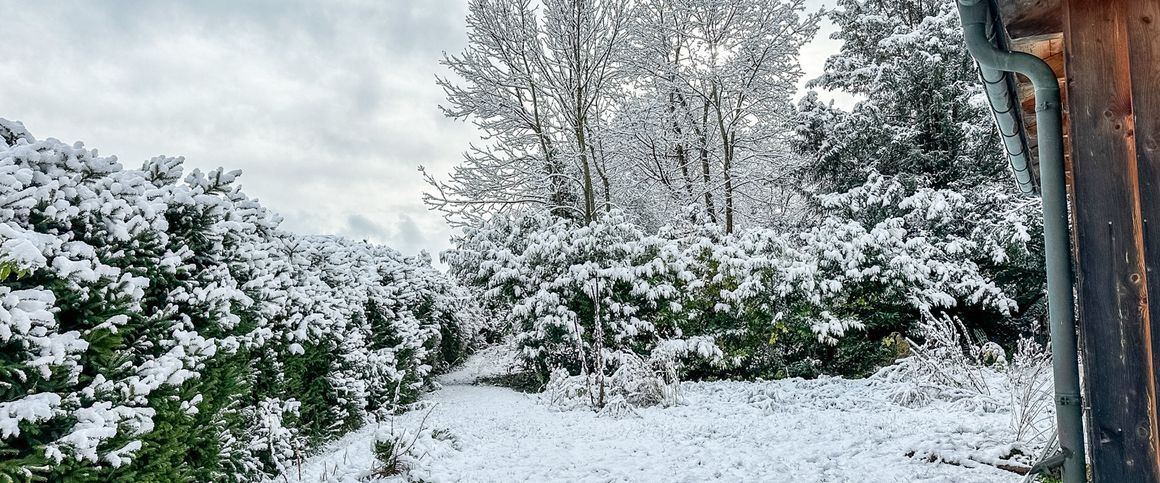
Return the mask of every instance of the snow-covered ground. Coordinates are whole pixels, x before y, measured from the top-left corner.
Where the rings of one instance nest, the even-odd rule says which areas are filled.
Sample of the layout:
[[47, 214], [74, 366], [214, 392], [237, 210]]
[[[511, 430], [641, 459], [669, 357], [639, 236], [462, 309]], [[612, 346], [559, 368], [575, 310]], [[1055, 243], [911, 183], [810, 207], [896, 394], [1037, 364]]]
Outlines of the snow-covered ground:
[[[1010, 431], [1008, 414], [965, 409], [962, 405], [937, 401], [916, 410], [891, 403], [881, 381], [837, 379], [693, 383], [683, 384], [684, 405], [637, 409], [638, 416], [614, 419], [583, 410], [556, 412], [533, 396], [498, 387], [468, 385], [476, 377], [501, 371], [504, 366], [494, 351], [477, 355], [460, 370], [443, 377], [444, 388], [427, 396], [432, 408], [412, 411], [388, 423], [371, 425], [332, 444], [327, 451], [302, 464], [300, 482], [358, 481], [377, 465], [371, 449], [376, 440], [405, 429], [413, 433], [422, 421], [424, 428], [411, 452], [421, 457], [409, 477], [427, 482], [565, 482], [907, 482], [1018, 482], [1022, 477], [973, 460], [992, 461], [1010, 448], [1001, 442]], [[285, 480], [296, 481], [298, 471], [292, 471]], [[940, 457], [957, 463], [930, 462]]]

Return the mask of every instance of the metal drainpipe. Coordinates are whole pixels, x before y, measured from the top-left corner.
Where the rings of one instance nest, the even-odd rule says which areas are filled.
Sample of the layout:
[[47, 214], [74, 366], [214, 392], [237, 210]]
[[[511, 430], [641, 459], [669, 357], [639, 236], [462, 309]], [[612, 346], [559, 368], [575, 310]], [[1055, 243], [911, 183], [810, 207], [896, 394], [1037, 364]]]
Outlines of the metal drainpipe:
[[987, 0], [957, 0], [968, 51], [982, 67], [999, 71], [1020, 73], [1029, 78], [1035, 88], [1041, 185], [1047, 272], [1048, 302], [1058, 432], [1063, 458], [1063, 483], [1081, 483], [1086, 481], [1082, 418], [1070, 252], [1070, 242], [1063, 157], [1060, 91], [1056, 75], [1044, 61], [1030, 54], [997, 49], [988, 37], [988, 27], [994, 28], [991, 2]]

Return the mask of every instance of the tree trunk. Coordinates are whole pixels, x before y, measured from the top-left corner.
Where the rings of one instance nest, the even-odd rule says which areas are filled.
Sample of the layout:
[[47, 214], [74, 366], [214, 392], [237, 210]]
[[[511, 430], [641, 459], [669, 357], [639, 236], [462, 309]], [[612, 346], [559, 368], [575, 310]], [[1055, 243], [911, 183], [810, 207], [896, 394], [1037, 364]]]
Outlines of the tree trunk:
[[[722, 167], [723, 171], [725, 208], [725, 230], [728, 235], [734, 232], [734, 197], [732, 169], [736, 136], [736, 131], [731, 132], [726, 126], [720, 107], [720, 98], [714, 98], [717, 105], [717, 118], [719, 133], [721, 137], [723, 161]], [[717, 91], [714, 89], [715, 96]]]
[[671, 92], [669, 96], [669, 111], [672, 118], [672, 129], [678, 140], [675, 145], [675, 160], [681, 172], [687, 199], [690, 200], [694, 199], [693, 190], [693, 180], [690, 173], [686, 151], [682, 140], [683, 132], [675, 115], [677, 106], [676, 105], [677, 93]]
[[573, 2], [575, 24], [572, 41], [572, 74], [575, 78], [574, 96], [573, 100], [574, 132], [577, 142], [577, 150], [581, 166], [583, 179], [584, 213], [585, 223], [592, 223], [595, 219], [595, 196], [590, 163], [586, 135], [588, 111], [585, 100], [586, 91], [580, 79], [582, 75], [584, 63], [581, 58], [583, 47], [579, 27], [582, 23], [582, 5], [578, 2]]
[[[601, 182], [603, 190], [604, 212], [611, 212], [611, 196], [610, 183], [606, 168], [604, 164], [603, 147], [599, 151], [595, 148], [599, 143], [602, 147], [601, 139], [590, 132], [590, 142], [589, 142], [591, 158]], [[591, 141], [594, 138], [595, 142]]]
[[709, 102], [706, 100], [703, 107], [702, 124], [698, 132], [699, 151], [704, 185], [704, 193], [705, 209], [708, 214], [711, 221], [715, 223], [717, 222], [716, 214], [711, 189], [711, 182], [708, 143], [706, 134], [707, 128], [709, 109]]
[[594, 404], [598, 408], [603, 408], [605, 404], [605, 367], [603, 353], [603, 340], [604, 336], [603, 323], [600, 310], [601, 304], [599, 278], [594, 281], [595, 288], [593, 296], [594, 308], [594, 326], [593, 339], [594, 369], [597, 387]]
[[732, 147], [726, 147], [723, 160], [723, 170], [725, 210], [725, 230], [728, 235], [734, 232], [734, 202], [732, 176], [731, 170], [732, 168]]
[[584, 213], [584, 221], [589, 224], [595, 220], [595, 200], [590, 161], [587, 152], [587, 147], [586, 138], [582, 124], [582, 120], [575, 130], [578, 146], [578, 151], [580, 160], [583, 179]]

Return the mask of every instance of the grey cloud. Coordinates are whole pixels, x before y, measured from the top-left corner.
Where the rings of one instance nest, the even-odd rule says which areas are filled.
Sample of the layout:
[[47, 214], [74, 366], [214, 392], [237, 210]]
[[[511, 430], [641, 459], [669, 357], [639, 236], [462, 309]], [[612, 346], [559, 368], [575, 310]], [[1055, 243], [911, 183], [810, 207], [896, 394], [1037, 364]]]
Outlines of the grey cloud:
[[[245, 191], [285, 218], [284, 229], [306, 233], [337, 234], [387, 243], [409, 254], [424, 248], [435, 254], [445, 248], [452, 229], [420, 202], [424, 184], [415, 167], [422, 164], [437, 176], [448, 172], [477, 133], [471, 125], [443, 118], [437, 106], [444, 98], [434, 79], [442, 53], [463, 50], [467, 0], [206, 0], [178, 3], [137, 0], [28, 2], [0, 0], [0, 11], [20, 12], [20, 18], [0, 28], [0, 45], [15, 46], [0, 56], [0, 117], [23, 121], [35, 136], [84, 141], [130, 166], [161, 153], [186, 156], [186, 167], [242, 169]], [[819, 73], [827, 32], [816, 54], [803, 59], [808, 77]]]
[[161, 153], [185, 155], [188, 167], [242, 169], [245, 190], [284, 216], [286, 230], [374, 238], [412, 254], [423, 247], [435, 253], [446, 247], [449, 230], [438, 215], [427, 211], [419, 198], [425, 186], [415, 168], [421, 164], [438, 174], [448, 171], [475, 133], [469, 125], [444, 119], [437, 108], [443, 94], [432, 81], [442, 52], [463, 49], [466, 0], [400, 1], [213, 0], [185, 3], [130, 1], [91, 2], [71, 1], [34, 3], [0, 0], [0, 9], [22, 12], [21, 19], [0, 30], [0, 44], [21, 46], [0, 57], [0, 116], [24, 121], [35, 136], [84, 141], [130, 166]]
[[399, 216], [399, 222], [397, 228], [396, 237], [404, 246], [421, 247], [426, 241], [421, 229], [410, 216], [404, 214]]
[[364, 216], [358, 214], [354, 214], [347, 217], [347, 233], [358, 239], [375, 240], [377, 241], [387, 237], [387, 232], [380, 226]]

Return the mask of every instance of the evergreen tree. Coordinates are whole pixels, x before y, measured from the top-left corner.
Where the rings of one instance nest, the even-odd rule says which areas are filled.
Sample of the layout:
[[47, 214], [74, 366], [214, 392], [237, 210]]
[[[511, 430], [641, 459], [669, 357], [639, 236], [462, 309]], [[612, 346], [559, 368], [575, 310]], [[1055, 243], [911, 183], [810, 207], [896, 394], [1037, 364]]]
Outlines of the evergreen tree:
[[[810, 161], [801, 176], [817, 192], [847, 195], [826, 197], [816, 210], [823, 219], [854, 222], [869, 228], [895, 218], [907, 220], [900, 227], [910, 237], [936, 241], [961, 240], [960, 246], [972, 246], [970, 259], [987, 276], [999, 282], [1019, 307], [1012, 312], [988, 310], [963, 299], [942, 309], [971, 316], [963, 318], [1006, 344], [1013, 344], [1021, 326], [1012, 319], [1035, 305], [1042, 298], [1041, 248], [1034, 233], [1040, 229], [1037, 202], [1016, 195], [987, 105], [983, 100], [975, 66], [964, 46], [954, 3], [938, 0], [912, 0], [897, 2], [840, 0], [830, 17], [840, 30], [833, 37], [843, 41], [841, 51], [826, 60], [825, 73], [808, 85], [856, 94], [864, 99], [848, 112], [821, 103], [813, 93], [800, 102], [795, 148]], [[914, 217], [906, 214], [914, 207], [896, 202], [904, 199], [935, 196], [947, 201], [929, 207], [937, 211], [948, 202], [959, 206], [952, 223], [946, 223], [942, 216]], [[879, 325], [882, 331], [913, 332], [920, 314], [907, 310], [885, 318]], [[881, 204], [868, 203], [864, 195], [874, 192]]]

